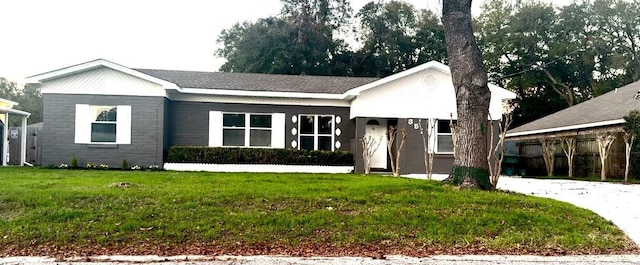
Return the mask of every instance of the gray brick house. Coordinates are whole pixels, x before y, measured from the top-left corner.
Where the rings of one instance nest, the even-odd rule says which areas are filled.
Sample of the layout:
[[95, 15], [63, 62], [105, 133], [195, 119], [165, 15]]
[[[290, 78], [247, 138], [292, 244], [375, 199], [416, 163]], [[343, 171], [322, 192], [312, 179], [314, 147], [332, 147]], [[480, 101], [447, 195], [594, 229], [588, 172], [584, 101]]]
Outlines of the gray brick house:
[[[435, 172], [448, 172], [452, 162], [451, 134], [447, 126], [451, 115], [455, 115], [455, 96], [448, 67], [438, 62], [430, 62], [382, 79], [371, 78], [322, 76], [302, 76], [182, 71], [130, 68], [102, 59], [88, 62], [29, 77], [28, 82], [42, 84], [43, 106], [43, 143], [42, 160], [44, 165], [68, 163], [74, 155], [81, 163], [108, 164], [112, 167], [118, 167], [124, 158], [131, 164], [148, 165], [162, 165], [164, 155], [170, 146], [192, 146], [307, 149], [316, 150], [351, 150], [356, 160], [355, 169], [358, 173], [363, 171], [360, 140], [365, 135], [371, 135], [383, 142], [374, 157], [372, 167], [378, 170], [390, 170], [387, 156], [385, 131], [389, 125], [408, 130], [407, 146], [402, 156], [403, 173], [424, 173], [423, 148], [418, 122], [435, 124], [435, 131], [428, 139], [432, 151], [436, 153]], [[501, 99], [516, 97], [513, 93], [490, 84], [492, 94], [491, 117], [501, 117]]]

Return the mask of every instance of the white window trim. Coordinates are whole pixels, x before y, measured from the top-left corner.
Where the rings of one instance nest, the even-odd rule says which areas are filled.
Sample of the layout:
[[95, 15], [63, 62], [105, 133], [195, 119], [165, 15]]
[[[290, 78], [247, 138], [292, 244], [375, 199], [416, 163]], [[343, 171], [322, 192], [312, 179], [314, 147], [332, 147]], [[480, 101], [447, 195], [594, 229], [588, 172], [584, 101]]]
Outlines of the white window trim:
[[[335, 119], [335, 115], [327, 114], [298, 114], [298, 150], [302, 150], [301, 149], [302, 144], [300, 138], [303, 136], [313, 136], [314, 142], [314, 146], [313, 150], [318, 150], [318, 136], [331, 136], [331, 151], [335, 151], [335, 125], [336, 127]], [[302, 120], [302, 116], [314, 116], [314, 134], [308, 134], [302, 133], [302, 127], [301, 129]], [[332, 117], [331, 130], [330, 134], [321, 134], [318, 132], [319, 128], [318, 119], [320, 117]]]
[[[440, 121], [444, 121], [445, 120], [433, 120], [436, 122], [435, 135], [435, 145], [434, 143], [436, 154], [454, 154], [454, 152], [444, 151], [440, 151], [439, 148], [438, 144], [438, 140], [440, 136], [448, 136], [453, 137], [453, 133], [439, 133], [439, 131]], [[456, 121], [455, 119], [454, 122]]]
[[[209, 147], [216, 147], [239, 148], [285, 148], [285, 113], [260, 113], [238, 112], [209, 111]], [[245, 131], [245, 146], [223, 146], [223, 130], [231, 128], [231, 127], [223, 127], [223, 114], [241, 114], [245, 115], [245, 126], [243, 127]], [[250, 130], [252, 129], [271, 130], [271, 142], [270, 146], [250, 146]], [[271, 115], [271, 129], [263, 128], [254, 128], [250, 127], [250, 115]]]
[[91, 124], [95, 122], [91, 116], [91, 106], [107, 106], [105, 105], [76, 104], [75, 115], [75, 128], [74, 143], [79, 144], [113, 145], [122, 144], [131, 144], [131, 114], [132, 116], [131, 106], [127, 105], [116, 105], [117, 110], [116, 127], [116, 142], [91, 142]]

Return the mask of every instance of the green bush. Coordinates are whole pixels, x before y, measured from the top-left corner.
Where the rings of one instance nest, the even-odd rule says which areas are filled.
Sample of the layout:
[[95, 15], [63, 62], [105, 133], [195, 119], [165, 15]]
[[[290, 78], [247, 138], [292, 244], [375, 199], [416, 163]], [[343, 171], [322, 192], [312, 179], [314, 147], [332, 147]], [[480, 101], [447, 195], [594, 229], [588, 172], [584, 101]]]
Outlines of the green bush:
[[167, 162], [172, 163], [198, 163], [221, 164], [276, 164], [299, 165], [327, 165], [332, 166], [353, 165], [354, 161], [351, 153], [347, 151], [311, 151], [305, 150], [283, 149], [249, 148], [232, 148], [175, 146], [169, 148]]
[[71, 168], [73, 169], [77, 169], [79, 167], [78, 164], [78, 160], [76, 156], [72, 156], [71, 161]]

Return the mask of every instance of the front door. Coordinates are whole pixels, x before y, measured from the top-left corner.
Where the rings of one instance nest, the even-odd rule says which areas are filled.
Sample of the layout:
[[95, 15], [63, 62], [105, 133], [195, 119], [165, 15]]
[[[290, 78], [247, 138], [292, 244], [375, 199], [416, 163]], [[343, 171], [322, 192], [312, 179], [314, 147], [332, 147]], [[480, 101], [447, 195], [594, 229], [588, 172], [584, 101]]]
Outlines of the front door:
[[376, 141], [380, 143], [378, 147], [374, 153], [371, 162], [371, 168], [378, 169], [387, 169], [387, 138], [385, 133], [386, 131], [386, 125], [382, 122], [378, 120], [368, 120], [365, 130], [365, 136], [372, 136]]

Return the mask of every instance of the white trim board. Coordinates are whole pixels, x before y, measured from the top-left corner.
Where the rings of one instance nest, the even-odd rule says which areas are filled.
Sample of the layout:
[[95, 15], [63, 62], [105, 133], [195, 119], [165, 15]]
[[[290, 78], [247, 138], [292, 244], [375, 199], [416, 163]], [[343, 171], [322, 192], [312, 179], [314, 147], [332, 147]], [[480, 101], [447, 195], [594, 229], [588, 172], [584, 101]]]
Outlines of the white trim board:
[[218, 172], [247, 172], [270, 173], [329, 173], [333, 174], [342, 173], [350, 173], [354, 171], [354, 166], [333, 166], [311, 165], [285, 165], [263, 164], [210, 164], [188, 163], [165, 163], [163, 168], [167, 170], [180, 171], [195, 171]]
[[614, 120], [583, 124], [567, 126], [559, 127], [544, 129], [528, 131], [513, 133], [508, 133], [504, 136], [507, 138], [511, 137], [515, 137], [529, 135], [540, 134], [554, 132], [583, 129], [594, 127], [606, 126], [611, 125], [621, 124], [625, 123], [625, 119], [618, 119]]

